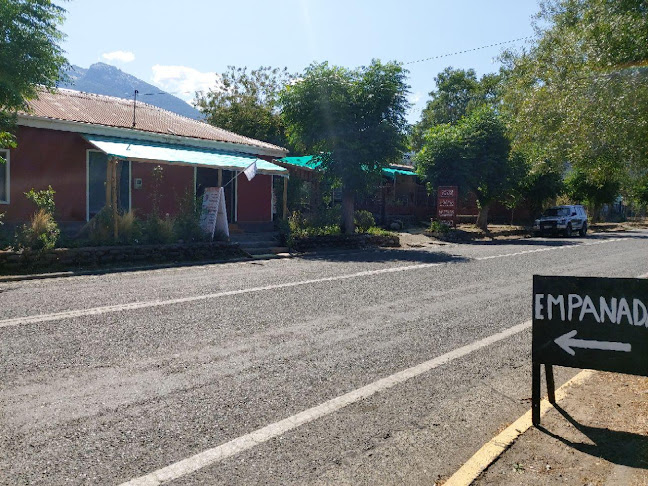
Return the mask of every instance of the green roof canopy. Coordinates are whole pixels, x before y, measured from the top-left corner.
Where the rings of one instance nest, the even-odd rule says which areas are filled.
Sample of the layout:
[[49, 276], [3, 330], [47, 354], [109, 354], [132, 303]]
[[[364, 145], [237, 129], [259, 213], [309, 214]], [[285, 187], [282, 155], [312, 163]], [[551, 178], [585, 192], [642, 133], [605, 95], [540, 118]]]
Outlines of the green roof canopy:
[[395, 179], [396, 175], [408, 176], [413, 177], [418, 177], [416, 172], [404, 169], [384, 168], [382, 170], [382, 175], [390, 179]]
[[321, 161], [313, 161], [314, 156], [310, 156], [294, 157], [285, 157], [281, 159], [277, 161], [299, 167], [313, 170], [317, 168], [321, 165]]
[[221, 152], [214, 150], [177, 145], [116, 138], [90, 135], [84, 135], [85, 139], [104, 153], [117, 158], [136, 161], [153, 162], [163, 162], [176, 164], [216, 168], [237, 171], [242, 171], [256, 160], [258, 173], [270, 175], [288, 176], [288, 170], [249, 154]]
[[[300, 157], [285, 157], [277, 161], [298, 167], [313, 170], [317, 169], [321, 165], [321, 161], [314, 162], [313, 160], [314, 156], [304, 156]], [[382, 175], [389, 179], [394, 180], [397, 175], [414, 177], [418, 177], [417, 173], [412, 170], [391, 168], [382, 168]]]

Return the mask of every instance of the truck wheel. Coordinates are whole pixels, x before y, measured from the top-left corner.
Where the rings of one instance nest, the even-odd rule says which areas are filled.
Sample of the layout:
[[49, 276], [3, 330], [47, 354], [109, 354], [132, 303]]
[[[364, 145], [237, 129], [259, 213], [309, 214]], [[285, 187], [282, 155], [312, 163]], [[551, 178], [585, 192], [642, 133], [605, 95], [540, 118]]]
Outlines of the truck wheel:
[[584, 222], [580, 230], [579, 231], [579, 235], [582, 237], [586, 236], [587, 230], [587, 224], [588, 223]]
[[572, 228], [571, 223], [569, 223], [564, 231], [564, 235], [566, 238], [570, 238], [572, 235]]

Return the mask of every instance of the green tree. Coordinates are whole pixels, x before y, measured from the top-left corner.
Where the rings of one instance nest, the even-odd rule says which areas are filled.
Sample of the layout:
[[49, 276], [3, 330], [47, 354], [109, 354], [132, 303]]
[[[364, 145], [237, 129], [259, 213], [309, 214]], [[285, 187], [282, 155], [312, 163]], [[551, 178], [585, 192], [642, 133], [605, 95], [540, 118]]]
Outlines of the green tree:
[[524, 159], [510, 155], [510, 145], [504, 122], [492, 107], [484, 106], [459, 120], [455, 125], [447, 124], [434, 126], [427, 132], [423, 147], [417, 156], [417, 172], [433, 186], [444, 185], [456, 185], [464, 192], [469, 191], [475, 194], [479, 208], [477, 226], [486, 232], [488, 221], [488, 214], [491, 204], [498, 200], [505, 200], [507, 196], [519, 183], [525, 172]]
[[64, 19], [65, 10], [48, 0], [2, 0], [0, 4], [0, 147], [14, 147], [15, 140], [11, 132], [14, 127], [16, 110], [26, 108], [26, 101], [37, 96], [38, 86], [53, 87], [59, 79], [61, 70], [67, 63], [59, 44], [65, 36], [57, 29]]
[[595, 171], [585, 172], [584, 170], [576, 168], [569, 173], [565, 179], [566, 192], [569, 197], [576, 202], [583, 203], [589, 207], [589, 211], [592, 221], [596, 222], [599, 218], [601, 209], [604, 204], [612, 202], [619, 195], [621, 184], [618, 174], [612, 171]]
[[220, 83], [206, 94], [199, 92], [196, 97], [196, 105], [206, 116], [206, 121], [211, 124], [231, 131], [235, 133], [282, 146], [286, 145], [285, 127], [278, 106], [279, 93], [294, 77], [285, 69], [262, 67], [248, 72], [247, 68], [238, 68], [230, 65], [227, 71], [220, 75]]
[[[634, 168], [648, 167], [648, 69], [644, 66], [648, 55], [648, 12], [645, 0], [553, 0], [542, 3], [536, 24], [537, 39], [526, 51], [506, 53], [503, 57], [507, 73], [502, 106], [511, 114], [514, 148], [534, 154], [536, 161], [550, 160], [559, 171], [566, 161], [581, 171], [588, 180], [600, 181], [599, 173], [626, 172]], [[614, 176], [617, 181], [626, 178]]]
[[497, 74], [487, 74], [478, 79], [473, 69], [464, 70], [447, 67], [434, 78], [437, 89], [429, 93], [430, 99], [421, 114], [421, 119], [414, 127], [412, 133], [412, 147], [416, 150], [420, 150], [425, 133], [434, 126], [442, 124], [454, 124], [475, 109], [487, 104], [496, 104], [499, 97], [501, 76]]
[[346, 233], [354, 233], [354, 204], [356, 195], [378, 185], [382, 168], [399, 158], [405, 148], [407, 125], [405, 115], [409, 105], [406, 98], [409, 87], [406, 83], [406, 71], [395, 62], [383, 63], [374, 59], [369, 66], [351, 70], [322, 63], [309, 66], [297, 82], [286, 87], [281, 98], [284, 117], [291, 142], [300, 150], [306, 153], [316, 153], [327, 176], [339, 180], [342, 188], [342, 222]]

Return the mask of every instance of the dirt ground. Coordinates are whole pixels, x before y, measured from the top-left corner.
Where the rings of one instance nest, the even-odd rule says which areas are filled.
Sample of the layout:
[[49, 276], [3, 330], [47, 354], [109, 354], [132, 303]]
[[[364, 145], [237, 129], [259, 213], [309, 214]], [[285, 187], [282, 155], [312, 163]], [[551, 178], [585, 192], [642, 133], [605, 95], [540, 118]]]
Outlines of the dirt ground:
[[[532, 236], [528, 228], [523, 226], [507, 225], [489, 225], [489, 232], [485, 233], [473, 224], [459, 224], [449, 235], [435, 235], [429, 232], [427, 227], [413, 227], [398, 233], [402, 248], [418, 248], [476, 239], [487, 241], [528, 238]], [[592, 224], [589, 229], [590, 233], [625, 231], [637, 228], [648, 228], [648, 221], [644, 222], [604, 223]]]
[[648, 378], [611, 373], [597, 372], [587, 381], [581, 385], [573, 387], [558, 408], [552, 410], [542, 419], [542, 428], [531, 428], [525, 433], [492, 465], [473, 484], [481, 486], [492, 485], [539, 486], [560, 484], [598, 486], [648, 486]]

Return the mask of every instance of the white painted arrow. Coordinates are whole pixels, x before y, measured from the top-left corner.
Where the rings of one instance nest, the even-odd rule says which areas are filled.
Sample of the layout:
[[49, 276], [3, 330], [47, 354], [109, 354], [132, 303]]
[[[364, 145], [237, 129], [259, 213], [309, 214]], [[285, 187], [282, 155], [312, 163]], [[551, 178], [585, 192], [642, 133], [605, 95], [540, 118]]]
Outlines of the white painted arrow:
[[631, 352], [631, 344], [627, 343], [614, 342], [598, 341], [592, 340], [572, 339], [577, 334], [577, 330], [573, 330], [559, 337], [554, 340], [560, 347], [570, 355], [574, 356], [575, 352], [572, 348], [594, 349], [601, 350], [619, 351], [626, 352]]

